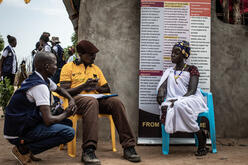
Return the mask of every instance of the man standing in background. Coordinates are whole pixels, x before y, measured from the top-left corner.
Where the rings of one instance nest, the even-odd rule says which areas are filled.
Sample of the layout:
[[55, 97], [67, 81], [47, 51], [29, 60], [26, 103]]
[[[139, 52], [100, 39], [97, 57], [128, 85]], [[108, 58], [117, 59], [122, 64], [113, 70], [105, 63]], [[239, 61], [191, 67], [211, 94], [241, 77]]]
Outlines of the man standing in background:
[[52, 41], [51, 39], [52, 45], [52, 49], [53, 49], [55, 54], [57, 58], [57, 70], [55, 74], [52, 79], [56, 84], [59, 83], [59, 79], [61, 70], [65, 63], [66, 63], [63, 58], [64, 51], [62, 47], [59, 45], [60, 41], [59, 42], [59, 37], [52, 37]]
[[10, 80], [10, 84], [13, 85], [14, 85], [15, 75], [17, 71], [17, 59], [15, 51], [13, 48], [16, 47], [17, 43], [16, 37], [9, 35], [7, 37], [9, 45], [4, 49], [1, 60], [0, 61], [0, 77], [3, 76], [3, 78], [6, 78]]

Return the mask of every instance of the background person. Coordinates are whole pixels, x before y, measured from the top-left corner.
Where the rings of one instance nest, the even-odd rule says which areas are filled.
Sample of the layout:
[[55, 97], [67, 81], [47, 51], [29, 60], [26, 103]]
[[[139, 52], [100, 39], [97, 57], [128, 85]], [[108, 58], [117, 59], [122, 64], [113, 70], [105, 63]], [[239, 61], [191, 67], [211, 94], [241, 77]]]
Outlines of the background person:
[[50, 34], [49, 35], [45, 33], [46, 34], [43, 33], [40, 38], [39, 42], [42, 49], [41, 50], [41, 51], [45, 51], [49, 52], [53, 51], [51, 49], [51, 46], [47, 43], [49, 42], [49, 38]]
[[197, 88], [200, 75], [196, 66], [186, 64], [185, 61], [190, 55], [190, 49], [188, 41], [183, 41], [175, 44], [172, 50], [171, 59], [172, 63], [177, 65], [173, 68], [174, 67], [169, 68], [164, 72], [162, 77], [157, 88], [158, 91], [157, 100], [161, 108], [162, 113], [161, 120], [162, 123], [165, 124], [165, 130], [167, 133], [184, 132], [193, 132], [197, 135], [199, 142], [198, 149], [195, 155], [198, 156], [207, 155], [206, 142], [206, 136], [203, 130], [199, 128], [198, 124], [196, 121], [199, 113], [206, 111], [208, 109], [203, 99], [203, 97], [199, 89]]
[[62, 68], [66, 62], [64, 61], [63, 57], [64, 51], [62, 47], [60, 45], [59, 37], [52, 37], [52, 48], [57, 58], [57, 70], [55, 74], [52, 78], [52, 79], [56, 84], [59, 83], [60, 73]]
[[[31, 164], [34, 159], [33, 154], [38, 154], [58, 145], [67, 143], [73, 139], [75, 133], [70, 120], [66, 118], [76, 112], [76, 106], [74, 100], [64, 89], [59, 87], [50, 79], [56, 71], [57, 67], [56, 57], [51, 52], [38, 52], [34, 59], [35, 67], [35, 71], [22, 83], [20, 88], [15, 92], [6, 108], [4, 127], [4, 136], [11, 144], [15, 145], [12, 150], [12, 152], [19, 162], [26, 165]], [[69, 99], [69, 107], [59, 115], [53, 116], [50, 111], [51, 99], [51, 91], [54, 91], [63, 96]]]
[[135, 138], [128, 122], [126, 114], [126, 110], [122, 102], [116, 97], [111, 97], [104, 99], [97, 100], [93, 97], [81, 96], [77, 94], [91, 94], [106, 93], [110, 93], [110, 89], [106, 80], [102, 72], [99, 67], [94, 64], [94, 61], [96, 57], [96, 54], [99, 50], [90, 42], [85, 40], [81, 40], [76, 46], [80, 59], [73, 62], [70, 62], [64, 65], [61, 72], [60, 81], [61, 87], [65, 88], [74, 97], [76, 104], [78, 108], [78, 114], [82, 114], [83, 132], [83, 138], [82, 147], [83, 151], [81, 160], [86, 164], [100, 164], [100, 162], [95, 155], [95, 151], [97, 147], [98, 137], [98, 113], [111, 114], [113, 118], [116, 128], [119, 134], [119, 139], [122, 146], [124, 150], [124, 158], [132, 162], [140, 162], [140, 156], [136, 153], [135, 148]]
[[2, 57], [0, 61], [0, 77], [7, 78], [10, 80], [10, 84], [13, 85], [14, 85], [15, 75], [17, 71], [17, 59], [16, 54], [13, 48], [16, 47], [17, 43], [17, 41], [15, 37], [8, 35], [7, 37], [9, 45], [6, 47], [5, 48], [3, 52]]
[[26, 67], [26, 63], [24, 59], [20, 65], [21, 72], [20, 73], [18, 80], [18, 85], [16, 86], [20, 87], [22, 82], [27, 78]]
[[42, 48], [40, 44], [40, 42], [37, 42], [35, 46], [35, 47], [34, 51], [33, 49], [31, 53], [32, 57], [32, 72], [34, 72], [35, 71], [34, 62], [35, 55], [40, 51], [42, 50]]
[[67, 63], [75, 61], [77, 58], [77, 56], [75, 52], [75, 50], [72, 46], [70, 47], [69, 47], [68, 51], [69, 57], [67, 61]]

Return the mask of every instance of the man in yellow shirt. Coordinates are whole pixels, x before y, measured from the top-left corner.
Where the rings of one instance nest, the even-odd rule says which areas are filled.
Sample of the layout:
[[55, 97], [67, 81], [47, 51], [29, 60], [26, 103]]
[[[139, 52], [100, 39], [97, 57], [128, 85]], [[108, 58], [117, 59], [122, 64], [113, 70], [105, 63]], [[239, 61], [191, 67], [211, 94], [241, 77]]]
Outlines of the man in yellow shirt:
[[72, 62], [67, 63], [62, 69], [60, 77], [60, 81], [61, 87], [65, 88], [74, 97], [76, 104], [78, 108], [78, 114], [82, 114], [83, 118], [82, 122], [83, 124], [83, 141], [82, 147], [83, 151], [81, 160], [86, 164], [100, 164], [100, 162], [95, 155], [95, 151], [97, 146], [98, 136], [98, 113], [111, 114], [113, 118], [116, 127], [119, 134], [119, 139], [121, 144], [124, 149], [124, 158], [132, 162], [140, 162], [140, 156], [136, 153], [135, 148], [135, 138], [130, 127], [127, 119], [126, 112], [125, 108], [121, 101], [116, 97], [111, 97], [98, 100], [93, 97], [85, 96], [81, 96], [77, 94], [89, 94], [110, 93], [110, 89], [106, 80], [100, 68], [93, 63], [96, 57], [96, 54], [99, 50], [90, 42], [85, 40], [81, 40], [76, 46], [80, 59]]

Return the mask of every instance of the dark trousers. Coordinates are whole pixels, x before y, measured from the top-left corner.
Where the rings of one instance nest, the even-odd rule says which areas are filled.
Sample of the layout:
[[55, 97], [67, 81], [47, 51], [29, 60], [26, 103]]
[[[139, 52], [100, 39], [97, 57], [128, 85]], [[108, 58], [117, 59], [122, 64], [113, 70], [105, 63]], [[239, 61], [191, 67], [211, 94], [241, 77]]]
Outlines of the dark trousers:
[[3, 73], [3, 78], [6, 78], [10, 80], [10, 85], [14, 85], [15, 75], [16, 74], [7, 73]]
[[121, 101], [116, 97], [111, 97], [104, 99], [102, 99], [98, 100], [92, 97], [76, 96], [74, 98], [76, 102], [76, 104], [78, 108], [78, 113], [82, 115], [83, 135], [82, 144], [82, 148], [84, 149], [91, 145], [92, 145], [96, 148], [97, 143], [98, 139], [98, 114], [111, 114], [113, 118], [114, 123], [119, 135], [120, 144], [121, 144], [123, 148], [125, 148], [131, 146], [135, 146], [135, 139], [132, 131], [127, 119], [126, 112], [125, 108]]
[[55, 73], [53, 77], [52, 78], [52, 79], [57, 85], [59, 83], [60, 79], [61, 68], [58, 68]]

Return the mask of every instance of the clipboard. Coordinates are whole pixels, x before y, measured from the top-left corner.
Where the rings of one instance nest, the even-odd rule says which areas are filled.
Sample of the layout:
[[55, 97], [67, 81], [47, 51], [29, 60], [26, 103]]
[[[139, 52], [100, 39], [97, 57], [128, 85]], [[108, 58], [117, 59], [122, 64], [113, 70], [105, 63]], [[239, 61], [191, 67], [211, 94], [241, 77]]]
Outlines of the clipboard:
[[118, 96], [118, 94], [79, 94], [79, 96], [93, 97], [97, 99], [102, 99], [111, 97]]

